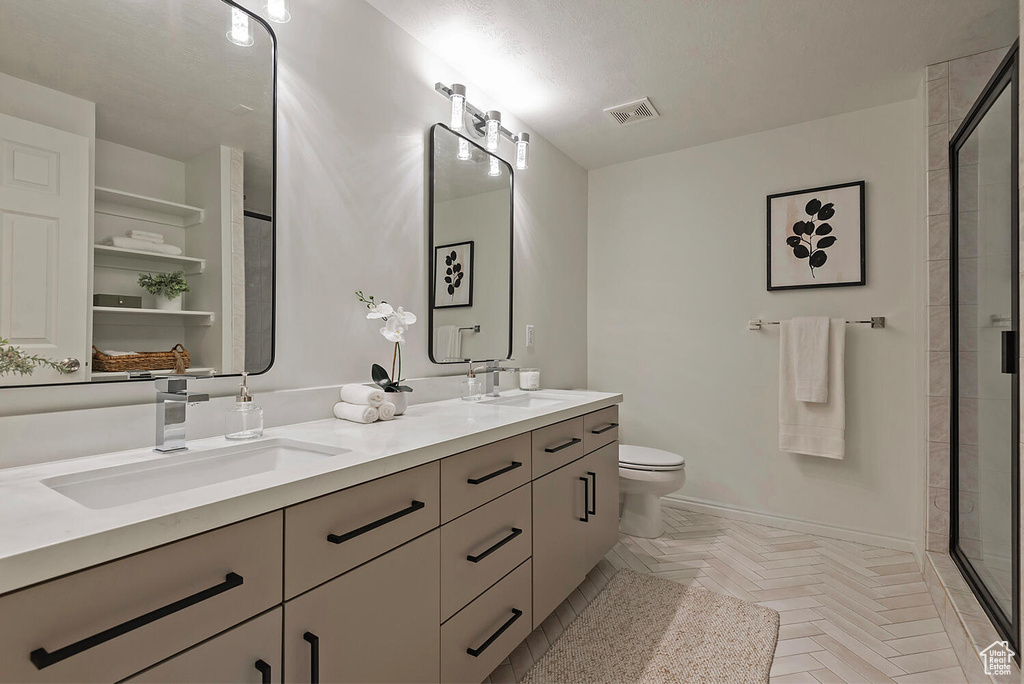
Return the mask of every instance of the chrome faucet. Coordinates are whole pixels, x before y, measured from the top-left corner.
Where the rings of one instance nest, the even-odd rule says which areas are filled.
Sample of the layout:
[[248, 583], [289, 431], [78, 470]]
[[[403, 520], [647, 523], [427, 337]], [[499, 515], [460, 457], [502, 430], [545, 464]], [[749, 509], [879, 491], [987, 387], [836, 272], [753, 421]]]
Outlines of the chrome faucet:
[[474, 374], [478, 371], [482, 370], [484, 374], [484, 395], [497, 397], [500, 396], [500, 372], [518, 372], [520, 368], [504, 368], [500, 366], [501, 360], [486, 360], [484, 366], [474, 369]]
[[157, 406], [156, 427], [156, 442], [155, 451], [163, 453], [187, 450], [186, 441], [186, 408], [189, 403], [193, 405], [210, 400], [208, 394], [188, 391], [188, 381], [195, 377], [183, 375], [157, 378], [156, 383], [156, 402]]

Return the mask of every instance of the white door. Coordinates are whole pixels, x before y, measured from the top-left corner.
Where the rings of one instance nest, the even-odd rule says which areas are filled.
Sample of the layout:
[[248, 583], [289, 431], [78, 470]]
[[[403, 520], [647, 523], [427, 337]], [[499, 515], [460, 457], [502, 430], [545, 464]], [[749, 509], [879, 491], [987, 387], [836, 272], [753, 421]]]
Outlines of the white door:
[[69, 357], [80, 360], [81, 369], [65, 376], [49, 368], [39, 368], [30, 376], [0, 375], [0, 385], [14, 385], [82, 381], [87, 379], [90, 359], [87, 325], [91, 304], [89, 300], [89, 190], [89, 142], [88, 138], [0, 114], [0, 336], [31, 354], [59, 361]]

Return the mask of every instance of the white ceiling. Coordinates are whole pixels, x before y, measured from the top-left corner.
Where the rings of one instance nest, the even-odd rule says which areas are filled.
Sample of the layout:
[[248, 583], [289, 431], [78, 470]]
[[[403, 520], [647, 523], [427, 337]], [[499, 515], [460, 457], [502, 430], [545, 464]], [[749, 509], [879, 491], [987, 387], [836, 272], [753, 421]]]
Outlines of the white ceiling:
[[[469, 100], [482, 109], [506, 107], [587, 169], [594, 168], [915, 97], [925, 65], [1011, 44], [1018, 33], [1017, 0], [367, 0], [372, 5], [473, 81], [481, 84], [500, 101], [487, 103], [470, 91]], [[602, 109], [649, 95], [662, 118], [619, 129]]]
[[[247, 206], [269, 212], [272, 164], [273, 56], [271, 38], [260, 24], [251, 21], [255, 42], [252, 47], [237, 47], [226, 39], [231, 8], [219, 0], [177, 0], [173, 2], [140, 2], [127, 0], [0, 0], [0, 71], [96, 103], [96, 137], [183, 162], [220, 144], [244, 150]], [[241, 116], [230, 111], [239, 103], [253, 110]]]

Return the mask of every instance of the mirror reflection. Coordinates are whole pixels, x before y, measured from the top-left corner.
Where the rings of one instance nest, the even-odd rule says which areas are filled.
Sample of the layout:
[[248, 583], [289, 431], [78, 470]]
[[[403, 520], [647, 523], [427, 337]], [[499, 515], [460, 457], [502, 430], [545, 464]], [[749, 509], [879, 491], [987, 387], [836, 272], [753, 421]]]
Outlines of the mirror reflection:
[[0, 131], [3, 171], [0, 187], [0, 329], [0, 386], [123, 380], [176, 371], [200, 376], [265, 371], [271, 364], [273, 332], [275, 46], [273, 36], [259, 20], [220, 0], [181, 0], [172, 4], [131, 0], [0, 0], [4, 26], [0, 49]]
[[431, 191], [431, 359], [436, 363], [455, 363], [468, 361], [509, 359], [511, 355], [513, 227], [512, 204], [513, 179], [511, 167], [498, 157], [440, 124], [432, 128]]

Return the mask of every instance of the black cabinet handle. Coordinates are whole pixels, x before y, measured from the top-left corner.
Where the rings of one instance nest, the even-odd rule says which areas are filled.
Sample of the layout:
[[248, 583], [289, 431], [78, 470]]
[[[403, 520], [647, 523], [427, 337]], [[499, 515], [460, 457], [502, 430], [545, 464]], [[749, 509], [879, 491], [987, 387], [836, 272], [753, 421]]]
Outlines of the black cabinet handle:
[[243, 577], [233, 572], [226, 573], [224, 582], [184, 598], [64, 647], [51, 653], [44, 648], [35, 649], [29, 655], [31, 662], [40, 670], [163, 618], [197, 604], [243, 584]]
[[545, 452], [550, 453], [555, 453], [572, 446], [581, 442], [582, 440], [578, 438], [572, 438], [571, 440], [561, 445], [554, 447], [545, 448]]
[[590, 502], [591, 510], [587, 511], [592, 515], [596, 515], [596, 473], [588, 471], [587, 474], [591, 479], [592, 489], [592, 494]]
[[584, 483], [584, 517], [579, 518], [580, 521], [585, 522], [589, 522], [590, 507], [589, 498], [589, 481], [587, 477], [581, 477], [578, 479]]
[[260, 672], [262, 684], [271, 684], [272, 680], [271, 667], [268, 663], [261, 659], [258, 659], [254, 664], [256, 669]]
[[467, 556], [467, 560], [473, 563], [477, 563], [485, 558], [500, 548], [514, 539], [524, 531], [518, 528], [513, 527], [510, 534], [478, 555], [471, 555]]
[[410, 506], [378, 520], [363, 526], [341, 535], [329, 534], [327, 540], [332, 543], [339, 544], [352, 539], [424, 508], [426, 504], [420, 501], [413, 500]]
[[467, 653], [473, 657], [477, 657], [481, 654], [514, 623], [523, 615], [523, 611], [512, 608], [513, 616], [509, 619], [493, 634], [478, 648], [468, 648]]
[[1001, 372], [1005, 374], [1012, 374], [1016, 373], [1017, 361], [1018, 354], [1016, 340], [1016, 331], [1002, 331], [1001, 336], [1001, 349], [1002, 355]]
[[522, 466], [523, 464], [519, 462], [512, 461], [511, 464], [505, 467], [479, 478], [471, 478], [467, 479], [467, 483], [471, 485], [477, 485], [499, 476]]
[[612, 422], [601, 428], [592, 430], [592, 434], [599, 435], [618, 427], [619, 425], [618, 423]]
[[310, 684], [319, 684], [319, 640], [318, 636], [307, 630], [303, 635], [303, 639], [307, 641], [310, 645]]

